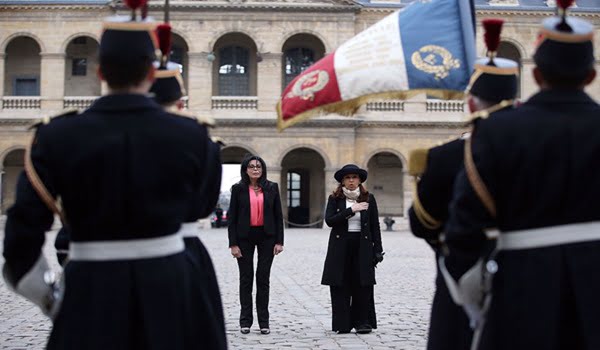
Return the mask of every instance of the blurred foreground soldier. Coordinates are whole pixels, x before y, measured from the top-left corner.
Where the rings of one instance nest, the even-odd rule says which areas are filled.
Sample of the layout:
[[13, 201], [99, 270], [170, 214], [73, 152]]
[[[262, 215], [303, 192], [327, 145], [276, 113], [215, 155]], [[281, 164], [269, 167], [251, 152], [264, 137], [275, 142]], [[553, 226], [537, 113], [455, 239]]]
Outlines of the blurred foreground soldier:
[[58, 232], [55, 241], [54, 245], [56, 252], [57, 261], [58, 261], [60, 265], [64, 267], [67, 261], [69, 244], [70, 237], [66, 227], [62, 227]]
[[[192, 210], [191, 196], [201, 188], [214, 171], [207, 167], [207, 153], [211, 144], [205, 127], [194, 120], [170, 114], [146, 96], [154, 78], [155, 38], [153, 22], [117, 18], [105, 23], [99, 50], [99, 73], [109, 86], [109, 95], [101, 98], [81, 115], [67, 114], [38, 125], [31, 148], [26, 153], [26, 173], [19, 180], [15, 205], [9, 209], [5, 231], [3, 273], [8, 286], [38, 305], [54, 322], [48, 345], [48, 349], [226, 349], [225, 335], [215, 315], [202, 278], [198, 276], [198, 264], [185, 253], [180, 229]], [[54, 280], [41, 250], [45, 236], [54, 219], [53, 211], [60, 214], [70, 233], [69, 262], [59, 283]], [[62, 210], [55, 205], [60, 196]]]
[[[416, 150], [412, 152], [409, 163], [410, 173], [418, 178], [413, 206], [409, 210], [409, 218], [412, 232], [416, 236], [424, 239], [435, 249], [437, 258], [444, 254], [440, 241], [440, 236], [443, 232], [444, 226], [448, 218], [448, 206], [452, 197], [454, 181], [463, 163], [464, 145], [468, 134], [460, 138], [427, 150]], [[503, 20], [489, 19], [482, 22], [485, 32], [485, 40], [488, 51], [488, 57], [480, 59], [475, 63], [475, 71], [472, 76], [468, 90], [467, 103], [471, 111], [474, 125], [479, 118], [494, 117], [497, 112], [512, 108], [517, 89], [518, 64], [513, 61], [494, 57], [500, 40], [500, 32]], [[432, 306], [427, 349], [468, 349], [471, 343], [472, 333], [467, 316], [460, 306], [455, 303], [452, 299], [441, 272], [438, 270], [436, 281], [436, 289]], [[465, 262], [447, 261], [453, 268], [452, 272], [458, 270], [464, 272], [476, 259], [470, 259]]]
[[[222, 169], [220, 157], [220, 145], [210, 140], [207, 149], [207, 153], [204, 167], [211, 171], [204, 173], [203, 185], [191, 194], [191, 206], [180, 231], [183, 237], [187, 253], [197, 266], [198, 272], [197, 277], [201, 278], [210, 302], [215, 319], [215, 323], [220, 327], [220, 332], [224, 334], [225, 326], [221, 296], [212, 260], [206, 248], [198, 236], [198, 220], [208, 216], [218, 201], [220, 193]], [[171, 51], [171, 26], [167, 23], [158, 25], [156, 30], [161, 54], [153, 85], [150, 89], [153, 99], [167, 110], [174, 114], [179, 118], [184, 117], [195, 119], [206, 127], [214, 126], [214, 122], [206, 118], [201, 119], [182, 112], [183, 102], [181, 98], [185, 95], [185, 91], [181, 74], [181, 65], [168, 61], [168, 56]]]
[[564, 13], [572, 1], [558, 1], [562, 8], [562, 16], [544, 20], [534, 60], [536, 65], [532, 73], [541, 90], [516, 110], [499, 112], [495, 117], [480, 121], [471, 139], [472, 143], [465, 153], [465, 170], [458, 175], [446, 230], [446, 239], [452, 256], [479, 256], [489, 238], [497, 237], [496, 250], [480, 264], [475, 285], [484, 287], [469, 294], [480, 296], [481, 312], [489, 307], [486, 324], [480, 317], [478, 327], [484, 325], [479, 349], [600, 349], [600, 304], [597, 299], [600, 294], [600, 212], [597, 205], [600, 188], [600, 107], [583, 90], [595, 78], [593, 46], [593, 26], [581, 19], [566, 17]]

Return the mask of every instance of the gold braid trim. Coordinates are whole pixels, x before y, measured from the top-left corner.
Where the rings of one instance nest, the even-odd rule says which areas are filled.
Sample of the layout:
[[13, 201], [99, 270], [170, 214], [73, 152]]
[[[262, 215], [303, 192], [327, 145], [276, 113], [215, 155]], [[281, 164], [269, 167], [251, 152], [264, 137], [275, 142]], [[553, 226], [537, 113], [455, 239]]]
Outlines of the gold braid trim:
[[425, 228], [432, 230], [438, 229], [442, 224], [442, 222], [436, 219], [428, 213], [422, 205], [419, 198], [416, 178], [415, 180], [415, 186], [413, 202], [414, 212], [418, 219]]
[[504, 108], [509, 106], [514, 105], [514, 99], [509, 99], [507, 100], [503, 100], [497, 104], [491, 106], [485, 109], [480, 110], [469, 115], [468, 116], [469, 120], [472, 121], [478, 118], [486, 119], [491, 114]]
[[353, 116], [361, 106], [369, 102], [377, 100], [394, 99], [400, 99], [405, 100], [423, 93], [440, 99], [449, 100], [455, 100], [464, 98], [464, 91], [436, 89], [414, 89], [416, 90], [398, 91], [394, 91], [377, 93], [361, 96], [348, 100], [344, 100], [318, 106], [295, 115], [291, 116], [284, 120], [282, 108], [282, 97], [276, 105], [277, 116], [278, 114], [277, 125], [278, 132], [282, 132], [285, 129], [300, 122], [305, 121], [313, 117], [324, 115], [329, 113], [333, 113], [345, 116]]
[[36, 134], [34, 133], [32, 140], [28, 145], [25, 151], [25, 155], [24, 164], [25, 172], [30, 182], [34, 189], [37, 193], [40, 198], [52, 212], [58, 215], [63, 225], [66, 225], [66, 221], [64, 213], [58, 206], [56, 201], [49, 192], [45, 185], [44, 185], [34, 167], [33, 162], [31, 158], [31, 152], [32, 146], [35, 141]]
[[464, 153], [464, 163], [467, 176], [470, 183], [481, 201], [493, 218], [496, 218], [496, 208], [495, 203], [493, 199], [481, 177], [475, 165], [472, 154], [471, 145], [471, 139], [470, 137], [465, 140]]

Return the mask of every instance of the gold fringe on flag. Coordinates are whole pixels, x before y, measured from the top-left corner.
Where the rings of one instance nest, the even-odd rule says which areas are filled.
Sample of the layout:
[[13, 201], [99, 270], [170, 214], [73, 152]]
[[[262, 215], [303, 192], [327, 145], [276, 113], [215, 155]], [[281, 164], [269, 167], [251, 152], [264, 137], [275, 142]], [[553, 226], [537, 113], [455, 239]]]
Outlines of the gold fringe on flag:
[[281, 132], [285, 129], [296, 124], [304, 121], [313, 117], [329, 114], [336, 114], [344, 116], [353, 116], [360, 107], [365, 104], [372, 101], [390, 99], [395, 99], [406, 100], [420, 94], [424, 94], [445, 100], [456, 100], [464, 98], [464, 91], [433, 89], [414, 89], [414, 90], [386, 92], [366, 95], [349, 100], [322, 105], [293, 116], [287, 120], [283, 119], [281, 100], [278, 103], [276, 107], [278, 117], [277, 124], [278, 131]]

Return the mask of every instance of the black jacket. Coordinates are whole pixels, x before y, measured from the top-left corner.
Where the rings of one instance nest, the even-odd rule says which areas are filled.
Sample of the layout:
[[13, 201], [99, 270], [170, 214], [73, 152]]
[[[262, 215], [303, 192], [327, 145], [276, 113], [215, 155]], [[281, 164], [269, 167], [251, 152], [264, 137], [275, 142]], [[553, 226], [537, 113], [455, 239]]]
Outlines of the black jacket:
[[[231, 193], [230, 206], [228, 212], [228, 224], [229, 246], [238, 246], [241, 238], [248, 238], [248, 234], [250, 229], [250, 199], [247, 185], [240, 183], [235, 183], [231, 189]], [[266, 181], [266, 185], [263, 189], [264, 199], [264, 227], [265, 233], [269, 236], [274, 236], [276, 240], [276, 244], [284, 245], [284, 238], [283, 219], [278, 184], [270, 181]]]
[[[345, 198], [338, 199], [330, 196], [328, 200], [325, 218], [327, 225], [332, 227], [330, 235], [326, 259], [321, 283], [325, 285], [341, 286], [343, 282], [344, 270], [345, 265], [346, 243], [344, 236], [348, 234], [348, 218], [357, 214], [352, 212], [352, 208], [346, 208], [346, 202]], [[367, 286], [376, 284], [373, 260], [373, 252], [383, 252], [380, 232], [378, 208], [374, 196], [369, 194], [369, 206], [368, 210], [360, 211], [361, 221], [360, 258], [360, 279], [361, 285]]]
[[452, 197], [454, 179], [463, 165], [464, 139], [457, 139], [452, 141], [430, 149], [428, 153], [426, 171], [422, 175], [417, 185], [417, 194], [423, 208], [435, 219], [443, 223], [439, 227], [434, 229], [426, 227], [420, 221], [415, 213], [414, 207], [410, 208], [408, 213], [411, 230], [415, 236], [431, 241], [437, 241], [445, 223], [448, 217], [448, 206]]
[[[60, 195], [73, 242], [151, 238], [175, 233], [192, 213], [191, 205], [197, 206], [195, 215], [206, 214], [205, 206], [213, 208], [218, 197], [203, 189], [207, 181], [217, 183], [220, 177], [219, 156], [210, 154], [219, 150], [211, 147], [206, 128], [193, 119], [170, 114], [146, 96], [125, 94], [103, 96], [81, 115], [69, 115], [52, 119], [50, 123], [38, 127], [32, 151], [33, 163], [43, 182], [54, 197]], [[46, 232], [51, 227], [54, 216], [34, 191], [26, 176], [22, 173], [17, 186], [17, 196], [14, 206], [8, 210], [5, 234], [4, 255], [17, 280], [32, 266], [41, 252]], [[193, 195], [200, 197], [205, 204], [189, 203]]]
[[[462, 251], [477, 256], [481, 250], [469, 248], [468, 243], [483, 241], [480, 233], [482, 229], [496, 227], [505, 235], [511, 235], [510, 231], [587, 222], [600, 221], [600, 214], [597, 203], [600, 196], [600, 106], [582, 91], [556, 90], [540, 91], [520, 107], [480, 121], [473, 136], [473, 156], [475, 165], [495, 203], [497, 216], [493, 218], [484, 207], [463, 171], [457, 177], [446, 233], [451, 254]], [[497, 258], [499, 268], [494, 277], [492, 302], [481, 349], [502, 349], [597, 348], [600, 343], [598, 330], [600, 309], [597, 297], [600, 292], [600, 279], [596, 277], [600, 261], [600, 242], [584, 242], [568, 245], [500, 252]]]

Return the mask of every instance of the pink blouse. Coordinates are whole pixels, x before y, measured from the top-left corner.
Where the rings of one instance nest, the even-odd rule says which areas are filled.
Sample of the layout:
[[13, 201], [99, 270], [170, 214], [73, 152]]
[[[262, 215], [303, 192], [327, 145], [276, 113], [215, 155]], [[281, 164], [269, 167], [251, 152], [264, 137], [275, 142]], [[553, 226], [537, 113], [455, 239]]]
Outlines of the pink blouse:
[[264, 226], [264, 196], [261, 188], [257, 194], [253, 189], [252, 186], [249, 186], [250, 210], [250, 226]]

